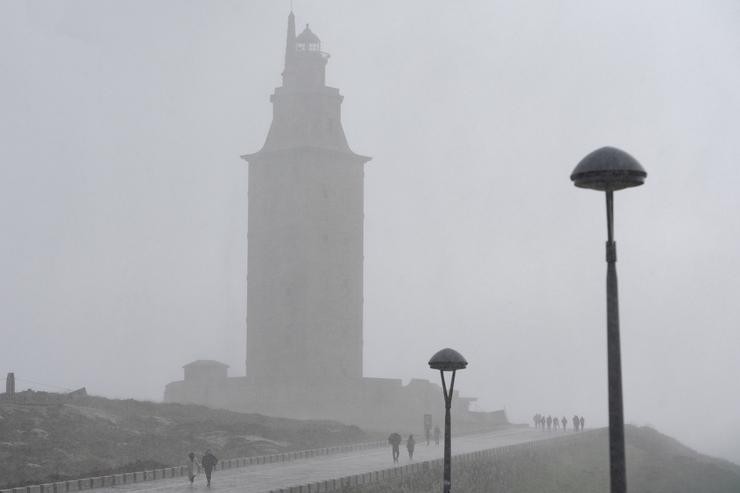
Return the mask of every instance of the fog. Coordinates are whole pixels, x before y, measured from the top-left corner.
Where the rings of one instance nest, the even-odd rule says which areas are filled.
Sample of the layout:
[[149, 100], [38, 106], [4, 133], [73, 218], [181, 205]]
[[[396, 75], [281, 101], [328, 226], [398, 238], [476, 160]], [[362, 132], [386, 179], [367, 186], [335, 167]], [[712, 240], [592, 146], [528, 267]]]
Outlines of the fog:
[[[740, 462], [739, 323], [740, 267], [740, 138], [740, 6], [735, 2], [544, 2], [294, 1], [298, 27], [308, 22], [330, 55], [326, 82], [344, 94], [342, 123], [353, 151], [374, 157], [365, 170], [364, 372], [367, 376], [436, 379], [425, 363], [438, 348], [453, 346], [470, 361], [456, 383], [464, 395], [479, 397], [477, 409], [506, 409], [511, 421], [530, 422], [532, 414], [585, 415], [588, 427], [607, 424], [604, 243], [606, 231], [603, 195], [574, 188], [568, 178], [575, 164], [590, 151], [608, 144], [631, 152], [649, 172], [645, 186], [615, 194], [626, 422], [652, 425], [700, 451]], [[247, 165], [238, 156], [261, 148], [273, 113], [268, 97], [280, 82], [289, 2], [245, 1], [194, 2], [26, 1], [0, 3], [0, 328], [0, 372], [15, 371], [19, 389], [78, 388], [106, 396], [161, 400], [165, 383], [182, 378], [182, 365], [197, 358], [216, 359], [230, 365], [230, 375], [243, 375], [246, 337]]]

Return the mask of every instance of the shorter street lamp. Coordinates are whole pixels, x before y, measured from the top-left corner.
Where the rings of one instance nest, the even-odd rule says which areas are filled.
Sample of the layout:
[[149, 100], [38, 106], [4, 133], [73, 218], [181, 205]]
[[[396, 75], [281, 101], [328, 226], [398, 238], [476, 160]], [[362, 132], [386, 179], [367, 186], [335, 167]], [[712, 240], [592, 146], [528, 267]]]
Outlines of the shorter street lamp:
[[581, 160], [573, 171], [570, 177], [576, 187], [605, 192], [606, 201], [607, 227], [606, 257], [607, 267], [606, 289], [607, 293], [607, 338], [609, 429], [610, 465], [610, 479], [611, 493], [626, 493], [626, 476], [621, 364], [620, 337], [617, 278], [616, 265], [616, 245], [614, 238], [613, 192], [642, 185], [648, 174], [636, 159], [624, 151], [611, 147], [604, 147], [594, 151]]
[[[449, 348], [444, 348], [433, 355], [428, 364], [432, 369], [440, 371], [445, 405], [445, 429], [444, 462], [443, 493], [450, 493], [451, 489], [451, 422], [450, 413], [455, 381], [456, 371], [467, 367], [467, 362], [461, 354], [454, 350]], [[447, 388], [444, 373], [446, 371], [452, 371], [452, 375], [449, 390]]]

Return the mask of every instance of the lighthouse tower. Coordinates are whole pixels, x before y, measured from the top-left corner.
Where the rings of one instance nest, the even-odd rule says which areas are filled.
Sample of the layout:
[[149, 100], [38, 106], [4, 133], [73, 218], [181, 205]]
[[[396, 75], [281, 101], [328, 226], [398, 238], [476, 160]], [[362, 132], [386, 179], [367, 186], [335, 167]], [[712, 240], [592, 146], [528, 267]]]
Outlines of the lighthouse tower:
[[[421, 417], [429, 414], [440, 423], [439, 384], [414, 378], [405, 385], [401, 379], [363, 376], [363, 232], [364, 166], [370, 158], [356, 154], [349, 148], [341, 123], [341, 94], [324, 83], [328, 55], [322, 52], [320, 39], [307, 27], [297, 36], [292, 12], [289, 18], [282, 85], [272, 94], [273, 118], [266, 140], [260, 151], [243, 156], [249, 167], [248, 200], [248, 251], [246, 376], [228, 377], [228, 365], [214, 360], [196, 360], [184, 366], [184, 379], [166, 384], [165, 402], [193, 403], [244, 412], [303, 419], [331, 419], [373, 430], [387, 431], [388, 423], [409, 431], [419, 426]], [[454, 393], [456, 429], [480, 430], [484, 426], [501, 426], [507, 422], [505, 412], [477, 413], [468, 410], [471, 400]]]
[[259, 387], [295, 389], [305, 385], [324, 384], [339, 388], [358, 383], [362, 376], [363, 327], [363, 205], [364, 165], [370, 158], [356, 154], [349, 148], [341, 123], [341, 97], [339, 90], [325, 85], [325, 71], [329, 55], [321, 51], [321, 41], [308, 26], [296, 37], [294, 14], [290, 12], [282, 84], [272, 94], [273, 118], [264, 146], [257, 152], [242, 157], [249, 162], [248, 212], [247, 350], [246, 365], [248, 379]]

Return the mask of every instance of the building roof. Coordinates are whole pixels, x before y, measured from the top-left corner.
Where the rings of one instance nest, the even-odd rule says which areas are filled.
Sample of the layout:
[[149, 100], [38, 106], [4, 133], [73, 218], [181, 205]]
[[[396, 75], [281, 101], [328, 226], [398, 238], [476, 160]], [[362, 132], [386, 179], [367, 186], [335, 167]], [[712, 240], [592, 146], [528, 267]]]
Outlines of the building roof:
[[224, 367], [228, 369], [229, 365], [213, 360], [197, 360], [183, 366], [183, 368], [196, 367]]

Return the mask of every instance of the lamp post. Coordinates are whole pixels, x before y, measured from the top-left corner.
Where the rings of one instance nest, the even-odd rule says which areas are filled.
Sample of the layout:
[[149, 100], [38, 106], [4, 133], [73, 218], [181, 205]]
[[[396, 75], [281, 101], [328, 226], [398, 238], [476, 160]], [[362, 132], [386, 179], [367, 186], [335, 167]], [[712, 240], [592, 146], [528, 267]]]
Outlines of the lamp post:
[[626, 493], [626, 478], [621, 363], [617, 278], [616, 269], [616, 245], [613, 232], [613, 191], [642, 185], [647, 175], [642, 166], [631, 156], [625, 152], [611, 147], [603, 147], [589, 154], [578, 163], [570, 177], [576, 187], [592, 189], [606, 193], [607, 230], [606, 255], [607, 269], [607, 333], [608, 379], [609, 430], [610, 466], [611, 493]]
[[[450, 493], [451, 489], [451, 422], [450, 413], [455, 381], [456, 371], [462, 369], [466, 368], [468, 363], [462, 355], [453, 349], [445, 348], [433, 355], [428, 364], [432, 369], [440, 371], [445, 405], [445, 432], [444, 455], [443, 493]], [[451, 371], [452, 375], [449, 389], [447, 388], [444, 373], [446, 371]]]

